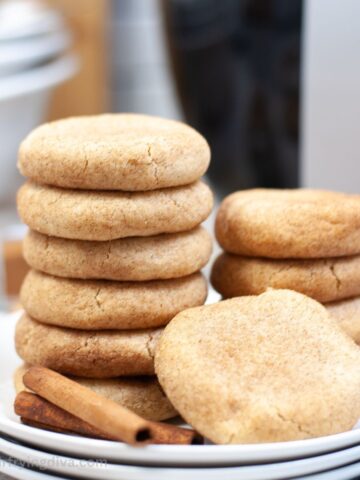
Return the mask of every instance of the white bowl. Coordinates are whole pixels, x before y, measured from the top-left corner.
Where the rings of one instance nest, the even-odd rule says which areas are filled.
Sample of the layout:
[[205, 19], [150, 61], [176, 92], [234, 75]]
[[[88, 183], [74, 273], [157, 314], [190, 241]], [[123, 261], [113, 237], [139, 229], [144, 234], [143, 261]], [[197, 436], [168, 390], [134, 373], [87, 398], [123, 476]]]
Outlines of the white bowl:
[[0, 204], [8, 205], [14, 202], [16, 191], [22, 181], [21, 177], [16, 168], [17, 151], [20, 143], [27, 134], [36, 126], [44, 121], [49, 100], [52, 89], [72, 76], [77, 71], [77, 60], [71, 54], [40, 67], [0, 79], [0, 167], [1, 171], [0, 182]]
[[7, 75], [16, 73], [35, 66], [50, 60], [62, 54], [71, 44], [71, 37], [69, 33], [65, 31], [57, 31], [45, 35], [35, 36], [12, 42], [0, 42], [0, 77]]
[[60, 29], [64, 27], [63, 19], [60, 13], [55, 10], [47, 8], [46, 4], [33, 0], [5, 0], [0, 3], [0, 42], [16, 40], [49, 33]]

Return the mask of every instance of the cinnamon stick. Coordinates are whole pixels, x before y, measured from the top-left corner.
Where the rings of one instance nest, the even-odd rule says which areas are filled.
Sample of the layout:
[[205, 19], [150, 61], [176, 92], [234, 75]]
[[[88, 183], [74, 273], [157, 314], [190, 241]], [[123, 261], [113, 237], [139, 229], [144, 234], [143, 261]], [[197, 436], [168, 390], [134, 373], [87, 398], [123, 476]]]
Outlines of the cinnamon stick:
[[47, 429], [51, 427], [57, 431], [71, 432], [90, 437], [114, 440], [96, 428], [46, 400], [33, 393], [22, 391], [16, 397], [14, 405], [14, 412], [22, 418], [24, 423], [30, 422], [48, 427]]
[[[77, 434], [77, 432], [69, 430], [64, 429], [60, 427], [56, 427], [51, 425], [43, 424], [43, 423], [28, 419], [24, 417], [20, 417], [21, 422], [25, 425], [43, 430], [51, 431], [52, 432], [64, 434], [71, 435]], [[98, 437], [95, 435], [91, 435], [81, 434], [81, 436], [84, 436], [92, 438], [97, 438], [105, 440], [107, 440], [107, 439], [101, 436], [102, 437]]]
[[159, 444], [196, 445], [203, 444], [203, 437], [194, 430], [192, 429], [179, 427], [174, 425], [165, 423], [157, 422], [151, 422], [154, 433], [154, 443]]
[[27, 420], [84, 435], [112, 440], [119, 440], [136, 445], [147, 443], [166, 444], [193, 444], [201, 443], [201, 438], [194, 430], [181, 428], [176, 426], [157, 422], [147, 421], [129, 410], [81, 385], [51, 370], [41, 367], [31, 367], [24, 376], [24, 385], [42, 397], [32, 394], [24, 399], [23, 392], [19, 394], [15, 403], [15, 412]]

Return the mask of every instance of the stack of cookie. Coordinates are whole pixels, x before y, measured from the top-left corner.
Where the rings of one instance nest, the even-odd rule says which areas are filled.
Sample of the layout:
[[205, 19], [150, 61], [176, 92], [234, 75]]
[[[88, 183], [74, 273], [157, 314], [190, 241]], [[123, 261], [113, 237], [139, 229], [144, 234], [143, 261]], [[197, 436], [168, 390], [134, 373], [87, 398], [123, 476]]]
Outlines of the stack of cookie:
[[332, 192], [300, 189], [296, 190], [259, 190], [235, 192], [224, 200], [217, 215], [216, 226], [216, 235], [219, 242], [226, 252], [218, 257], [212, 269], [212, 283], [216, 290], [226, 298], [247, 295], [257, 295], [269, 288], [294, 290], [309, 296], [325, 304], [332, 315], [356, 342], [360, 342], [360, 196]]
[[[18, 209], [21, 218], [31, 229], [24, 242], [24, 257], [32, 269], [24, 281], [21, 292], [21, 302], [26, 312], [17, 325], [16, 346], [20, 357], [28, 364], [42, 365], [62, 373], [78, 377], [80, 381], [119, 401], [125, 397], [133, 399], [125, 405], [143, 415], [158, 420], [174, 416], [174, 411], [154, 378], [154, 348], [164, 326], [181, 310], [205, 303], [208, 285], [199, 270], [208, 262], [211, 251], [211, 238], [199, 224], [210, 214], [213, 203], [212, 192], [199, 178], [206, 172], [210, 158], [209, 147], [202, 136], [185, 124], [142, 115], [116, 114], [65, 119], [39, 127], [26, 138], [20, 147], [19, 168], [30, 180], [18, 192]], [[150, 376], [146, 381], [119, 377]]]

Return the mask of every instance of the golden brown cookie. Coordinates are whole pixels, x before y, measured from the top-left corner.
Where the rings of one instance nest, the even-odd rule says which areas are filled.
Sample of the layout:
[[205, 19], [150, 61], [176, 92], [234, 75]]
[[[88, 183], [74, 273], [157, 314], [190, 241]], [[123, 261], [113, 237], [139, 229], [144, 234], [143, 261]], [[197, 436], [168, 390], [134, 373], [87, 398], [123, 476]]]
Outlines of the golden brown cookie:
[[179, 122], [152, 116], [131, 114], [105, 114], [105, 115], [74, 117], [45, 124], [32, 131], [22, 143], [20, 148], [18, 165], [22, 174], [35, 182], [69, 188], [81, 189], [143, 191], [189, 184], [201, 177], [207, 169], [210, 159], [210, 149], [205, 139], [191, 127]]
[[146, 236], [190, 230], [205, 220], [211, 211], [213, 204], [213, 196], [208, 186], [201, 182], [196, 182], [188, 186], [145, 192], [132, 193], [78, 190], [66, 190], [54, 187], [43, 186], [29, 182], [21, 187], [18, 193], [17, 200], [19, 214], [24, 223], [34, 230], [47, 235], [83, 240], [91, 240], [104, 241], [133, 236]]
[[26, 261], [31, 267], [49, 274], [72, 278], [120, 280], [125, 281], [139, 281], [176, 278], [189, 275], [201, 269], [208, 261], [211, 253], [212, 243], [209, 233], [203, 227], [198, 227], [187, 232], [160, 235], [151, 237], [133, 237], [104, 242], [100, 242], [64, 239], [56, 237], [50, 237], [30, 230], [23, 243], [23, 253]]
[[245, 295], [256, 295], [264, 292], [267, 288], [284, 289], [291, 289], [309, 296], [321, 302], [329, 302], [360, 295], [360, 256], [302, 260], [298, 259], [291, 260], [281, 259], [253, 258], [224, 253], [217, 258], [212, 268], [211, 281], [214, 287], [223, 297], [227, 298]]
[[186, 277], [168, 280], [157, 280], [145, 282], [121, 282], [98, 280], [89, 280], [69, 279], [53, 276], [32, 270], [27, 275], [23, 283], [20, 296], [22, 305], [29, 315], [40, 322], [70, 328], [88, 330], [153, 328], [164, 325], [170, 321], [177, 313], [187, 308], [204, 304], [207, 294], [207, 282], [201, 273], [196, 273]]
[[360, 346], [360, 297], [356, 297], [336, 302], [329, 303], [324, 305], [329, 313], [337, 322], [342, 329]]
[[299, 293], [287, 290], [270, 290], [258, 296], [236, 298], [211, 305], [190, 309], [177, 315], [165, 329], [156, 349], [155, 368], [160, 382], [171, 402], [187, 422], [206, 437], [218, 444], [269, 442], [297, 440], [333, 434], [351, 429], [360, 417], [360, 349], [339, 327], [321, 304]]
[[28, 364], [44, 366], [64, 374], [90, 378], [109, 378], [121, 376], [154, 375], [153, 359], [155, 346], [161, 334], [164, 329], [156, 329], [121, 331], [83, 331], [52, 326], [39, 323], [25, 313], [17, 324], [15, 339], [16, 349], [19, 356]]
[[[75, 381], [84, 386], [107, 398], [112, 400], [133, 411], [137, 414], [147, 419], [155, 421], [162, 421], [174, 417], [177, 413], [169, 401], [155, 377], [129, 377], [109, 379], [91, 379], [76, 377], [70, 377]], [[16, 370], [14, 377], [15, 388], [18, 393], [26, 389], [23, 383], [23, 376], [29, 367], [23, 365]]]
[[241, 255], [261, 257], [280, 258], [317, 258], [353, 255], [360, 253], [360, 196], [327, 191], [302, 189], [288, 190], [255, 189], [237, 192], [230, 195], [223, 201], [217, 214], [216, 225], [216, 236], [222, 247], [228, 252]]

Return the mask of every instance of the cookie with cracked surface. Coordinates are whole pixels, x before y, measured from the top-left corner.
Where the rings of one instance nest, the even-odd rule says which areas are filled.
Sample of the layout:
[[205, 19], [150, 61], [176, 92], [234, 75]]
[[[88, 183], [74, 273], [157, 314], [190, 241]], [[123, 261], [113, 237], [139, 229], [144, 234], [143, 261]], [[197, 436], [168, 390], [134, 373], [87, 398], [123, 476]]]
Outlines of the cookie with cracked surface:
[[24, 223], [28, 225], [31, 229], [47, 235], [73, 239], [104, 241], [133, 236], [148, 236], [186, 231], [195, 227], [205, 220], [212, 210], [213, 198], [211, 191], [207, 185], [199, 181], [190, 185], [146, 192], [135, 192], [131, 193], [79, 190], [67, 190], [26, 182], [18, 192], [17, 201], [19, 214]]
[[347, 431], [354, 426], [360, 415], [360, 368], [360, 351], [356, 344], [343, 332], [321, 304], [299, 293], [288, 290], [270, 290], [258, 296], [240, 297], [205, 306], [189, 309], [177, 315], [165, 329], [156, 348], [155, 367], [160, 383], [171, 402], [184, 419], [203, 435], [218, 444], [287, 441], [317, 437]]
[[21, 303], [29, 315], [42, 323], [75, 329], [90, 330], [118, 329], [123, 330], [160, 327], [166, 324], [178, 313], [184, 309], [204, 304], [207, 294], [207, 283], [202, 273], [195, 273], [189, 276], [176, 279], [141, 282], [122, 282], [99, 280], [83, 280], [62, 278], [31, 270], [27, 275], [23, 282], [20, 295]]
[[216, 221], [216, 236], [223, 249], [231, 253], [248, 256], [278, 258], [317, 258], [355, 255], [360, 253], [360, 195], [350, 195], [334, 192], [317, 190], [297, 189], [293, 190], [255, 189], [233, 193], [224, 199], [218, 211]]
[[310, 259], [306, 260], [298, 259], [291, 260], [248, 257], [224, 253], [216, 259], [212, 269], [211, 282], [215, 289], [225, 298], [247, 295], [257, 295], [264, 292], [267, 288], [284, 289], [294, 290], [309, 296], [323, 303], [329, 302], [360, 295], [360, 256], [331, 258], [325, 259]]
[[[177, 416], [177, 413], [163, 391], [155, 376], [147, 377], [128, 377], [109, 379], [92, 379], [77, 377], [71, 377], [71, 379], [105, 397], [131, 410], [144, 418], [155, 421], [163, 421]], [[23, 383], [23, 377], [29, 367], [24, 364], [15, 371], [14, 378], [15, 389], [17, 393], [27, 390]]]
[[105, 115], [74, 117], [60, 120], [42, 125], [30, 133], [20, 146], [18, 166], [22, 174], [39, 183], [68, 188], [106, 190], [143, 191], [189, 184], [201, 177], [207, 170], [210, 159], [210, 149], [205, 139], [194, 129], [180, 122], [146, 115], [126, 114], [103, 114]]
[[107, 331], [89, 331], [70, 329], [39, 323], [28, 315], [24, 314], [19, 321], [16, 328], [15, 341], [17, 353], [25, 363], [47, 367], [63, 374], [89, 378], [110, 378], [122, 376], [154, 375], [154, 349], [163, 329], [156, 329], [117, 331], [113, 330]]
[[208, 262], [212, 248], [211, 236], [203, 227], [197, 227], [191, 231], [147, 237], [133, 237], [104, 242], [73, 240], [51, 237], [33, 231], [29, 231], [23, 242], [23, 252], [25, 260], [33, 268], [54, 275], [71, 278], [119, 280], [124, 281], [141, 281], [176, 278], [189, 275], [199, 270]]
[[337, 322], [342, 329], [360, 346], [360, 296], [336, 302], [328, 303], [324, 305], [329, 313]]

